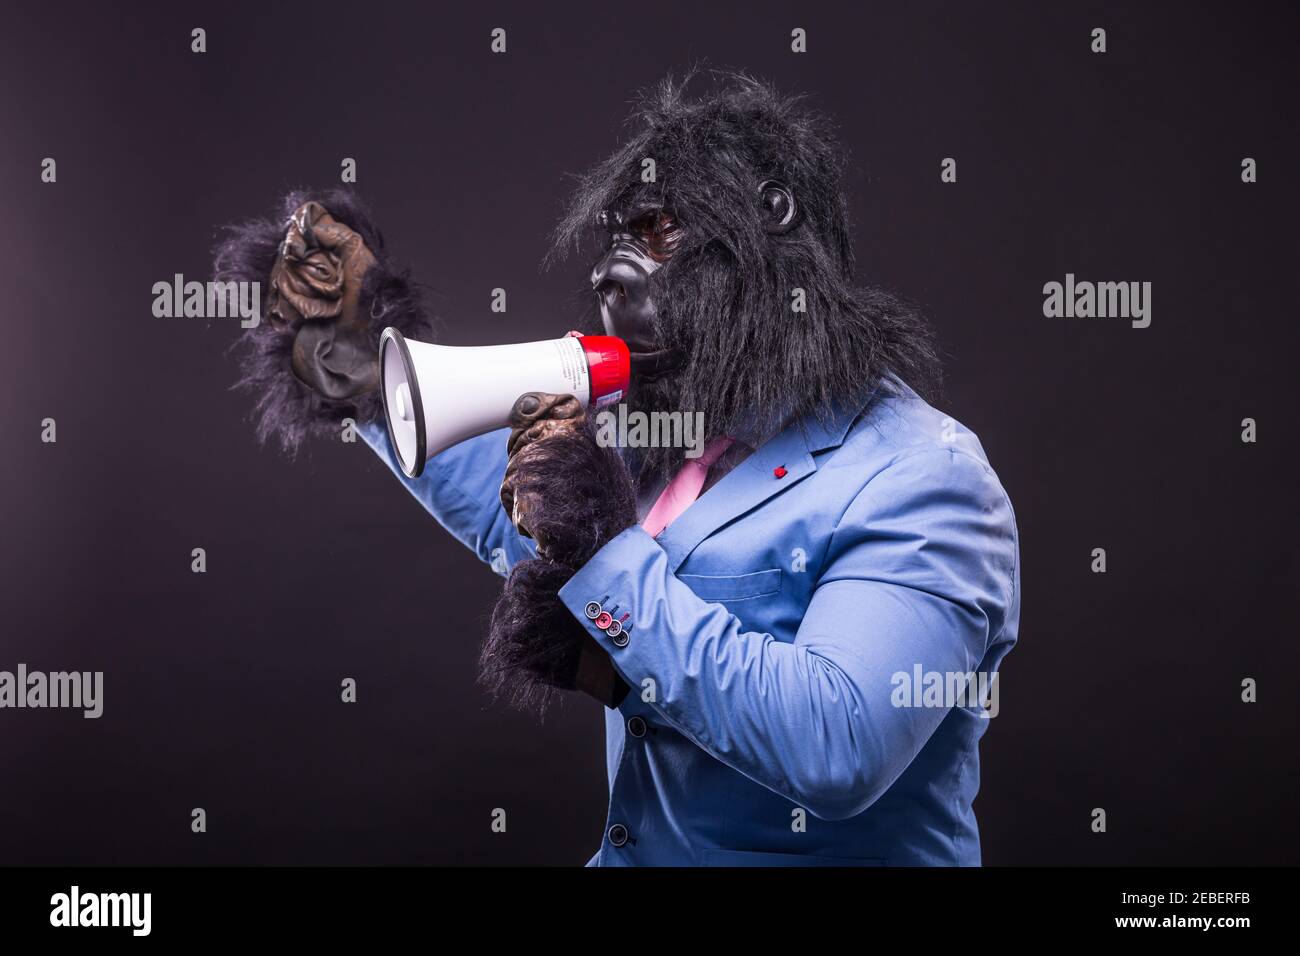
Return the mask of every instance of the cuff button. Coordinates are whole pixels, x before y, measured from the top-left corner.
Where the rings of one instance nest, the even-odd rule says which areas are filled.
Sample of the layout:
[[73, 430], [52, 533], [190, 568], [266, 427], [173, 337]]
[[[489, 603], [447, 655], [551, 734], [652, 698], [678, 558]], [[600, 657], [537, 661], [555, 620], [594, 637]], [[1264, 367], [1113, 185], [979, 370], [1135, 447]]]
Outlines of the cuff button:
[[600, 603], [593, 601], [585, 605], [584, 611], [586, 618], [594, 620], [599, 616], [602, 610]]

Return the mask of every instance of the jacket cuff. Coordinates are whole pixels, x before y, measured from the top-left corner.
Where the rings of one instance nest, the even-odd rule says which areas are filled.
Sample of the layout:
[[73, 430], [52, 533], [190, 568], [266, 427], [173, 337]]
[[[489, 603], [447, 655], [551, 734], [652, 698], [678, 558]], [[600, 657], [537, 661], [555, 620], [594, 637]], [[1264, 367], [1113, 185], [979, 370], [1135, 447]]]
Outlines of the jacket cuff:
[[637, 607], [651, 567], [657, 563], [666, 563], [666, 556], [659, 544], [642, 528], [634, 525], [607, 542], [558, 592], [559, 599], [581, 625], [609, 655], [620, 675], [630, 684], [635, 685], [626, 668], [637, 655], [634, 649], [638, 640], [649, 637], [643, 622], [638, 628]]

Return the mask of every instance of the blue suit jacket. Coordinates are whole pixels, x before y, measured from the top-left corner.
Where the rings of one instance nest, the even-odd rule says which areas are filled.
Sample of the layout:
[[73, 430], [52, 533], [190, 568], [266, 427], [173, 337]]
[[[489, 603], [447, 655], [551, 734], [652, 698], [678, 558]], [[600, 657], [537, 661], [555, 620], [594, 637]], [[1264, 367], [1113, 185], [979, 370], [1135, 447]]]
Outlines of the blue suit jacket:
[[[979, 864], [980, 844], [972, 804], [979, 785], [978, 741], [990, 722], [979, 705], [920, 693], [914, 678], [994, 672], [1016, 639], [1019, 609], [1017, 536], [1012, 508], [975, 435], [900, 385], [892, 385], [865, 408], [838, 413], [829, 426], [803, 422], [785, 429], [716, 483], [655, 540], [635, 526], [610, 541], [560, 591], [561, 600], [607, 651], [632, 690], [616, 710], [606, 710], [609, 805], [606, 835], [593, 864]], [[434, 458], [418, 480], [401, 477], [381, 426], [369, 425], [362, 434], [444, 527], [500, 572], [534, 553], [532, 542], [519, 536], [498, 502], [505, 461], [505, 430], [464, 442]], [[591, 600], [630, 614], [626, 646], [619, 646], [583, 614]]]

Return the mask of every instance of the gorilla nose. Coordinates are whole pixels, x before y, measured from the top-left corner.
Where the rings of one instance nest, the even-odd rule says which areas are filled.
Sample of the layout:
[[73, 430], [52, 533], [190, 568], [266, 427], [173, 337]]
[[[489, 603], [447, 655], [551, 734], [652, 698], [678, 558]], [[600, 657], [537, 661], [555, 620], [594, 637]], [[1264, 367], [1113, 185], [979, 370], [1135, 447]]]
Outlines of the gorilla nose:
[[598, 262], [591, 275], [592, 285], [598, 296], [608, 304], [613, 305], [643, 292], [648, 277], [644, 270], [635, 262], [613, 250]]
[[607, 277], [595, 285], [595, 292], [600, 303], [611, 313], [618, 312], [627, 302], [627, 291], [624, 284]]

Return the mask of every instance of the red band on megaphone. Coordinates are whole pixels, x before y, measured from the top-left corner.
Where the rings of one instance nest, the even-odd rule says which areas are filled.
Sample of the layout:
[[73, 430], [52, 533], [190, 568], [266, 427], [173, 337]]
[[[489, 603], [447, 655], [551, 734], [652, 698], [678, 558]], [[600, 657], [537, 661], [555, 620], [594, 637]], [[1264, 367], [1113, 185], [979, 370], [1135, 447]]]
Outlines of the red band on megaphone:
[[630, 385], [630, 358], [628, 348], [622, 339], [612, 336], [601, 336], [583, 335], [578, 339], [587, 360], [590, 376], [590, 405], [595, 406], [617, 401], [625, 395]]

